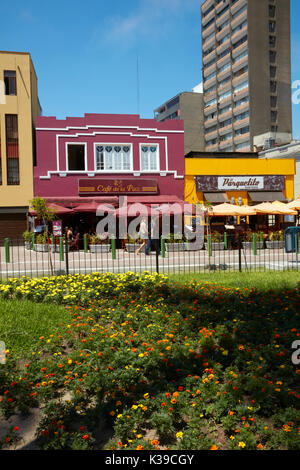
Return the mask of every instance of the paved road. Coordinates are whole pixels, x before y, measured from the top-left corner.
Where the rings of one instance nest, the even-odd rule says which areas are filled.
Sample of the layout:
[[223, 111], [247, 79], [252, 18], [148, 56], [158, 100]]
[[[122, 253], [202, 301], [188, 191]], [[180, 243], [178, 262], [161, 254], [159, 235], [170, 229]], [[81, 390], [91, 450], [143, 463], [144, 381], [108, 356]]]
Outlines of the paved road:
[[[69, 273], [109, 272], [125, 272], [129, 271], [138, 272], [146, 271], [156, 272], [157, 264], [155, 253], [151, 253], [148, 257], [143, 252], [138, 256], [134, 253], [128, 253], [123, 250], [117, 250], [116, 259], [113, 261], [111, 252], [94, 254], [82, 251], [69, 253]], [[213, 270], [231, 271], [240, 269], [238, 250], [226, 251], [215, 251], [210, 259], [207, 250], [197, 250], [199, 251], [167, 252], [164, 259], [159, 255], [158, 262], [159, 273], [175, 273], [179, 272], [188, 273]], [[10, 262], [6, 262], [4, 247], [0, 249], [0, 278], [27, 276], [46, 276], [51, 274], [49, 253], [40, 253], [30, 250], [25, 250], [23, 246], [10, 248]], [[259, 250], [256, 256], [250, 251], [241, 251], [241, 264], [242, 270], [273, 270], [300, 269], [300, 256], [297, 264], [297, 254], [286, 254], [284, 250], [266, 250]], [[61, 261], [59, 253], [52, 253], [51, 257], [53, 272], [57, 274], [66, 272], [66, 261]]]

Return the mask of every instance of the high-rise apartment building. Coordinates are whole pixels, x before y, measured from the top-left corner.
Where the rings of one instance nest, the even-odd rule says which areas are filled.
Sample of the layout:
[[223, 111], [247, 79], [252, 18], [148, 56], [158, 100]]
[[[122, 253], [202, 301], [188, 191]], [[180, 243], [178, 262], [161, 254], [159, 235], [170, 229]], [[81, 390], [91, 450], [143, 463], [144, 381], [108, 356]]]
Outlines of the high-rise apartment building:
[[33, 198], [33, 175], [35, 140], [35, 119], [41, 112], [37, 89], [37, 76], [29, 53], [12, 52], [0, 51], [0, 242], [5, 236], [14, 239], [19, 237], [26, 228], [27, 215], [29, 200]]
[[205, 151], [254, 151], [255, 140], [271, 139], [273, 143], [282, 145], [291, 141], [292, 135], [291, 72], [290, 31], [290, 0], [205, 0], [201, 6], [202, 26], [202, 47], [204, 107]]

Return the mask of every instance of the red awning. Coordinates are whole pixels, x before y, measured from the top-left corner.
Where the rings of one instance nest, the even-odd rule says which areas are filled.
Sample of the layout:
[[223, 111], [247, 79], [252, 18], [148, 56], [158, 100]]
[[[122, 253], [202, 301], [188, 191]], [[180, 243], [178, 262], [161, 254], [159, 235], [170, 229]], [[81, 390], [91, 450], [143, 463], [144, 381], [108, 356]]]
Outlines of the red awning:
[[137, 203], [146, 204], [159, 204], [157, 205], [166, 204], [179, 203], [183, 203], [185, 202], [176, 196], [172, 195], [156, 195], [158, 196], [152, 195], [154, 196], [127, 196], [127, 204]]
[[143, 216], [145, 217], [158, 216], [161, 214], [156, 210], [151, 208], [143, 204], [137, 204], [139, 203], [132, 205], [122, 207], [116, 210], [116, 216], [119, 217], [132, 217]]
[[98, 208], [104, 212], [111, 213], [115, 212], [114, 211], [114, 210], [105, 205], [105, 204], [93, 201], [94, 202], [86, 203], [82, 203], [78, 205], [73, 209], [75, 213], [96, 213], [98, 209]]
[[[72, 214], [74, 210], [66, 208], [57, 204], [53, 204], [51, 203], [46, 205], [50, 209], [55, 211], [57, 215], [63, 215]], [[34, 210], [30, 210], [29, 213], [31, 215], [37, 215], [37, 212]]]
[[120, 199], [116, 196], [106, 196], [84, 197], [62, 196], [60, 197], [49, 197], [45, 198], [47, 202], [51, 203], [55, 203], [61, 205], [72, 208], [77, 206], [82, 203], [88, 203], [95, 202], [99, 204], [111, 204], [117, 206]]

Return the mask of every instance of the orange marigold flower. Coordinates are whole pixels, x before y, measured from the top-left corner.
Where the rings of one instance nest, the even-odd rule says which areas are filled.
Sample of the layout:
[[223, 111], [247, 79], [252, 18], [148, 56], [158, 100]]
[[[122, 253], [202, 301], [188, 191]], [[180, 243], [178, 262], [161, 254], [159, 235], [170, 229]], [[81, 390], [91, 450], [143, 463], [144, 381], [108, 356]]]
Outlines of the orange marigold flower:
[[210, 449], [211, 450], [218, 450], [218, 446], [214, 445], [212, 445]]

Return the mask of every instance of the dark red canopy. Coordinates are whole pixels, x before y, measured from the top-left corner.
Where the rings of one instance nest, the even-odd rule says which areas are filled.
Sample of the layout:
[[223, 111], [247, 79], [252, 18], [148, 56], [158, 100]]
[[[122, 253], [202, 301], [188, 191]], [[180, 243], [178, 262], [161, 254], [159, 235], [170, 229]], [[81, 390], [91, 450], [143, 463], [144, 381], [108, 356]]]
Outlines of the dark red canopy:
[[[57, 215], [63, 215], [72, 214], [73, 212], [73, 210], [59, 205], [58, 204], [50, 203], [51, 204], [47, 204], [47, 207], [52, 210], [54, 210]], [[31, 215], [37, 215], [37, 212], [34, 210], [30, 210], [29, 213]]]
[[97, 202], [93, 201], [93, 202], [86, 203], [82, 203], [78, 205], [73, 209], [75, 213], [96, 213], [98, 209], [104, 211], [102, 212], [113, 213], [114, 211], [115, 210], [111, 208], [102, 203]]
[[143, 217], [159, 216], [160, 214], [157, 210], [145, 205], [141, 204], [133, 204], [131, 205], [122, 207], [116, 210], [116, 216], [119, 217], [130, 217], [145, 216]]

